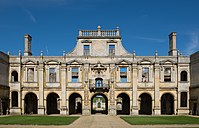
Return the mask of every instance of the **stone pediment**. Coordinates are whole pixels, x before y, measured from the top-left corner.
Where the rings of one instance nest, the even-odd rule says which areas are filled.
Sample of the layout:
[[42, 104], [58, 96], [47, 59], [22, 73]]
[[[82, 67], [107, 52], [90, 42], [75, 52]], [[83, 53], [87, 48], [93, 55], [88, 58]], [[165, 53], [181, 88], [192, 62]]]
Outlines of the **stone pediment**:
[[175, 62], [171, 60], [164, 60], [159, 63], [162, 65], [172, 65], [176, 63], [177, 62]]
[[83, 63], [77, 60], [72, 60], [66, 63], [72, 65], [78, 65]]
[[28, 60], [26, 61], [22, 64], [29, 65], [35, 65], [37, 63], [31, 60]]
[[138, 64], [153, 64], [152, 60], [151, 60], [147, 58], [143, 58], [142, 60], [138, 61]]
[[48, 64], [53, 65], [54, 64], [55, 65], [60, 64], [60, 62], [56, 60], [49, 60], [45, 62], [47, 63], [45, 64], [50, 65]]
[[119, 65], [127, 65], [132, 64], [130, 61], [126, 60], [120, 60], [120, 61], [116, 63]]

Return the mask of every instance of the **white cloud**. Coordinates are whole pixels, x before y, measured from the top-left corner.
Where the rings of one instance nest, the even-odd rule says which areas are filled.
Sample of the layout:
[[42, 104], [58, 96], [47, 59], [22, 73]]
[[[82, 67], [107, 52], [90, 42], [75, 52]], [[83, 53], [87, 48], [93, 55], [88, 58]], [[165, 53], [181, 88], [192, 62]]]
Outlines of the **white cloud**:
[[187, 54], [190, 55], [197, 51], [199, 48], [199, 35], [196, 33], [192, 33], [190, 38], [190, 42], [188, 44], [186, 51]]
[[24, 8], [25, 11], [28, 15], [30, 19], [33, 23], [36, 23], [38, 21], [36, 19], [30, 11]]

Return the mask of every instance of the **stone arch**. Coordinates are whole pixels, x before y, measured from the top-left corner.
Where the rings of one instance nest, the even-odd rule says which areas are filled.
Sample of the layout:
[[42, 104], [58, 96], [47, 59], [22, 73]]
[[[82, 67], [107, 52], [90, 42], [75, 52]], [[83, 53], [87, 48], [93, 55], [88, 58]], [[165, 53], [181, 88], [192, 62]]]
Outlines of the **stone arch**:
[[169, 115], [174, 114], [174, 96], [170, 93], [164, 93], [161, 97], [161, 114], [164, 114]]
[[60, 114], [60, 110], [59, 109], [60, 105], [59, 101], [60, 101], [59, 95], [56, 93], [52, 92], [48, 94], [46, 100], [47, 100], [46, 105], [47, 103], [46, 107], [47, 105], [47, 114]]
[[18, 82], [18, 72], [14, 70], [13, 70], [11, 74], [11, 82]]
[[[91, 114], [101, 113], [104, 114], [108, 114], [108, 99], [106, 95], [102, 93], [96, 93], [92, 96], [91, 101]], [[97, 107], [98, 103], [99, 101], [101, 104], [101, 108], [99, 108]]]
[[16, 91], [12, 91], [11, 96], [11, 106], [14, 107], [18, 107], [18, 92]]
[[72, 114], [82, 114], [82, 96], [80, 94], [76, 93], [72, 93], [69, 97], [69, 112], [70, 116]]
[[146, 93], [142, 93], [139, 97], [140, 105], [139, 114], [143, 114], [150, 115], [152, 114], [152, 98], [150, 94]]
[[117, 97], [117, 114], [119, 115], [120, 114], [125, 115], [129, 115], [130, 113], [130, 98], [128, 94], [124, 93], [120, 93]]
[[24, 114], [37, 114], [38, 112], [38, 102], [37, 95], [36, 94], [32, 92], [28, 92], [25, 96], [24, 101]]

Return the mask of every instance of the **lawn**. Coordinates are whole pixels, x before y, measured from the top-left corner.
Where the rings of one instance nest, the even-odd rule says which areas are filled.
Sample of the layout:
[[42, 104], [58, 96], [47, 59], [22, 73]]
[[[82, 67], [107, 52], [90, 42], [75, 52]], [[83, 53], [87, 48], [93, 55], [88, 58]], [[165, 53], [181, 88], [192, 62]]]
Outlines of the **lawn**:
[[75, 121], [75, 120], [79, 118], [78, 116], [7, 116], [3, 117], [0, 117], [0, 124], [12, 124], [29, 125], [68, 125]]
[[199, 118], [187, 116], [121, 116], [121, 118], [127, 122], [132, 125], [144, 125], [149, 124], [147, 125], [163, 124], [199, 124]]

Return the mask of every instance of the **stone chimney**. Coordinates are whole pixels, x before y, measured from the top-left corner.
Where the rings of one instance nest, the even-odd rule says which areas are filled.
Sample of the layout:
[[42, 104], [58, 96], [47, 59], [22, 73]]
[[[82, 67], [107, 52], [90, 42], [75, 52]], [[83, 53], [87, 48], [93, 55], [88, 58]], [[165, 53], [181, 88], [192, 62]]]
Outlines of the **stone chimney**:
[[32, 55], [31, 46], [32, 37], [30, 35], [26, 34], [24, 36], [24, 56], [31, 56]]
[[176, 32], [172, 32], [169, 36], [169, 53], [168, 51], [169, 55], [170, 56], [177, 56], [176, 42]]

